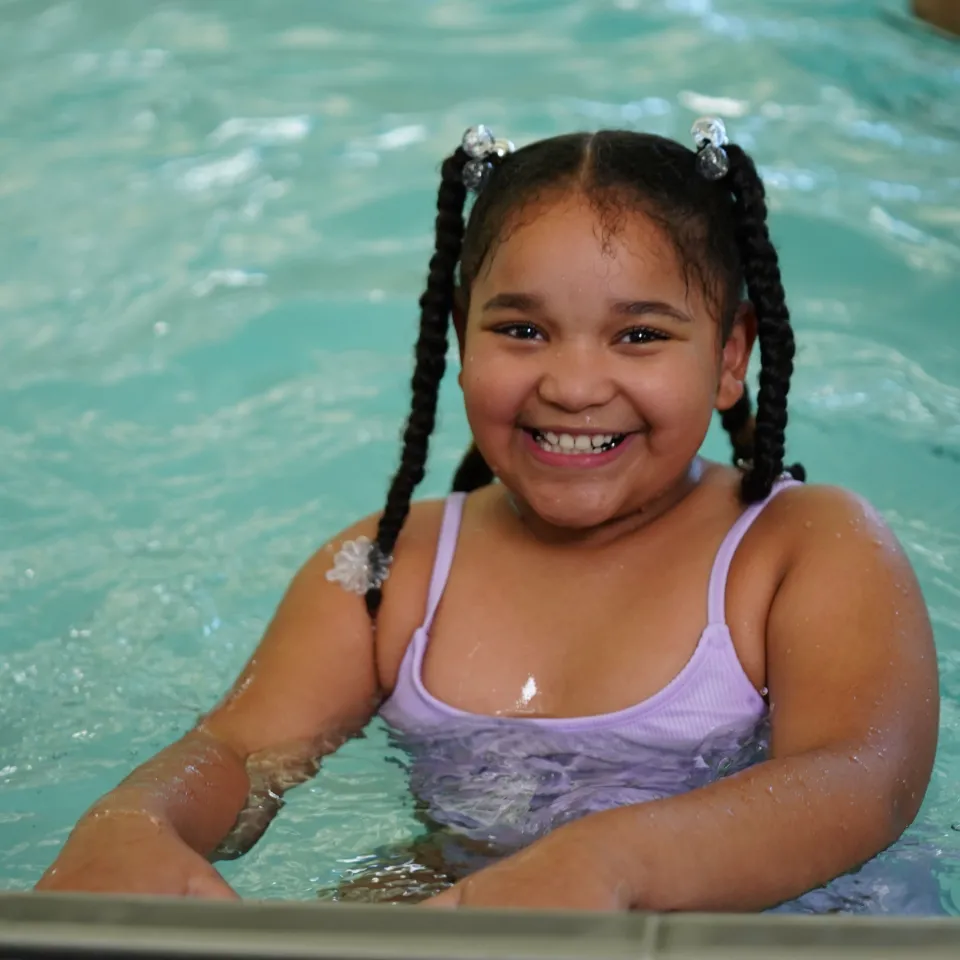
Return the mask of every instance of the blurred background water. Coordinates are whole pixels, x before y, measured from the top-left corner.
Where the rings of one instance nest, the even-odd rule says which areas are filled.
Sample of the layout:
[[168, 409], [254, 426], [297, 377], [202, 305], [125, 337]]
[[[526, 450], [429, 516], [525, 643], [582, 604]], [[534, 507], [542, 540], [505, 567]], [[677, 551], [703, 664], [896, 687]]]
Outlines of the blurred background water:
[[[865, 899], [846, 908], [911, 910], [909, 891], [924, 888], [924, 908], [957, 911], [960, 900], [960, 509], [960, 349], [955, 328], [960, 268], [960, 48], [911, 22], [897, 3], [849, 0], [356, 0], [350, 4], [301, 0], [0, 0], [0, 599], [0, 886], [24, 890], [37, 879], [84, 808], [140, 761], [174, 738], [220, 695], [249, 653], [294, 569], [332, 532], [379, 506], [397, 451], [419, 296], [429, 254], [438, 166], [468, 125], [482, 121], [518, 143], [574, 129], [622, 126], [685, 138], [692, 119], [704, 112], [723, 114], [733, 137], [754, 153], [766, 178], [800, 346], [790, 429], [791, 452], [816, 479], [855, 487], [882, 509], [916, 564], [935, 623], [945, 695], [938, 765], [921, 818], [899, 846], [864, 875]], [[254, 852], [224, 870], [245, 896], [308, 898], [379, 844], [409, 837], [415, 827], [403, 772], [379, 725], [328, 761], [318, 781], [291, 794], [288, 808]], [[425, 493], [442, 493], [467, 438], [451, 377]], [[713, 434], [707, 452], [726, 459], [726, 441]]]

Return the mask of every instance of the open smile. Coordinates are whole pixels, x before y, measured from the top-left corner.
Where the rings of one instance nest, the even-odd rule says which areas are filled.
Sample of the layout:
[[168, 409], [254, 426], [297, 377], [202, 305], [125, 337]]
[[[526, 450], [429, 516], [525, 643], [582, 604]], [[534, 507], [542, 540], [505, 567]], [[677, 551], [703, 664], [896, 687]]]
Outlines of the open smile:
[[638, 436], [638, 431], [627, 433], [571, 432], [523, 427], [522, 432], [525, 447], [534, 460], [548, 467], [591, 469], [599, 468], [616, 461]]
[[549, 453], [572, 456], [605, 453], [614, 449], [626, 439], [627, 433], [575, 433], [544, 431], [526, 427], [526, 431], [540, 448]]

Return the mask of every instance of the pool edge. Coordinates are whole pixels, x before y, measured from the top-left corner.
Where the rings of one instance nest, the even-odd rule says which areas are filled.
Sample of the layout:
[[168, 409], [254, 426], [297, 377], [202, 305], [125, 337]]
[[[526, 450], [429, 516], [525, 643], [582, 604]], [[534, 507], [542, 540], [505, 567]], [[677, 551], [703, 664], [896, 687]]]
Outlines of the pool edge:
[[165, 898], [105, 897], [85, 895], [12, 893], [0, 895], [0, 958], [106, 957], [155, 958], [350, 958], [354, 960], [449, 960], [630, 957], [636, 960], [751, 957], [778, 958], [920, 958], [934, 960], [960, 957], [960, 918], [874, 918], [851, 916], [810, 917], [767, 915], [533, 913], [524, 911], [429, 911], [409, 907], [269, 901], [217, 902]]

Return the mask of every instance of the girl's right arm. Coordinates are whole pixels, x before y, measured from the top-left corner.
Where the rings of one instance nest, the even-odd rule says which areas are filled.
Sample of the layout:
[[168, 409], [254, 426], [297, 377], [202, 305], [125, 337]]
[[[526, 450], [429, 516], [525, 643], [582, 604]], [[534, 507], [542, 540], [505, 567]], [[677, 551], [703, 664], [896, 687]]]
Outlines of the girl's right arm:
[[[250, 846], [265, 828], [283, 790], [313, 775], [320, 757], [333, 751], [346, 739], [360, 732], [376, 711], [380, 698], [372, 628], [362, 600], [324, 577], [342, 541], [376, 533], [376, 518], [367, 518], [321, 549], [296, 575], [254, 655], [226, 698], [184, 737], [145, 763], [91, 808], [76, 826], [57, 859], [37, 884], [38, 890], [165, 894], [219, 897], [236, 896], [209, 862], [236, 824], [244, 837], [230, 844], [225, 855], [233, 855]], [[275, 801], [258, 816], [243, 816], [248, 797]]]

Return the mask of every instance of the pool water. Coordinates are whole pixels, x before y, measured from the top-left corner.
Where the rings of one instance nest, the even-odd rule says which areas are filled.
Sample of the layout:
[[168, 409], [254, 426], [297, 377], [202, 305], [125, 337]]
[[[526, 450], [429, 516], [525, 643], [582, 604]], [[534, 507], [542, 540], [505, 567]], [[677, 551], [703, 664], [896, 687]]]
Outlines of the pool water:
[[[0, 621], [0, 887], [25, 890], [40, 876], [85, 806], [185, 728], [222, 693], [251, 651], [293, 571], [327, 535], [379, 506], [397, 454], [419, 295], [429, 255], [438, 164], [468, 125], [483, 121], [519, 143], [573, 129], [620, 125], [683, 138], [696, 115], [718, 112], [765, 172], [799, 343], [798, 369], [791, 398], [790, 455], [806, 464], [813, 479], [850, 486], [873, 500], [903, 540], [922, 581], [937, 633], [944, 699], [938, 764], [921, 817], [902, 842], [866, 871], [844, 909], [957, 913], [960, 900], [960, 349], [955, 327], [960, 278], [960, 47], [911, 22], [896, 3], [841, 0], [356, 0], [349, 4], [282, 0], [1, 0], [0, 7]], [[416, 829], [404, 774], [377, 724], [331, 759], [315, 782], [290, 794], [288, 807], [253, 853], [223, 869], [243, 896], [309, 898], [380, 845], [410, 838]], [[451, 376], [424, 494], [443, 492], [468, 435]], [[716, 433], [707, 452], [726, 459], [726, 440]]]

